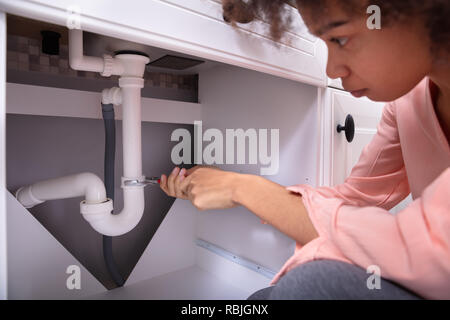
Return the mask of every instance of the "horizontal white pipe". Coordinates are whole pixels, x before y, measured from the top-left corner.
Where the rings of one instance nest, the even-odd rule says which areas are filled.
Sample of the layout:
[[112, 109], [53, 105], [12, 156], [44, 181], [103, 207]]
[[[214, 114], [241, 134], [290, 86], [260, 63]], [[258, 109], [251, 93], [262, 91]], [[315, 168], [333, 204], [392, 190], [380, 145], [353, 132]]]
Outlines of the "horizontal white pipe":
[[94, 174], [86, 172], [43, 181], [21, 188], [16, 193], [16, 197], [26, 208], [30, 208], [38, 204], [48, 200], [64, 199], [84, 196], [87, 203], [92, 204], [101, 203], [107, 201], [105, 187], [102, 180]]
[[80, 210], [83, 216], [97, 232], [110, 236], [118, 236], [126, 233], [133, 229], [141, 219], [145, 208], [144, 187], [140, 186], [124, 187], [124, 206], [122, 210], [119, 214], [112, 214], [113, 206], [112, 200], [106, 198], [106, 193], [104, 185], [101, 179], [94, 174], [86, 172], [43, 181], [21, 188], [16, 193], [16, 197], [27, 209], [49, 200], [71, 198], [84, 196], [86, 200], [83, 200], [80, 204]]

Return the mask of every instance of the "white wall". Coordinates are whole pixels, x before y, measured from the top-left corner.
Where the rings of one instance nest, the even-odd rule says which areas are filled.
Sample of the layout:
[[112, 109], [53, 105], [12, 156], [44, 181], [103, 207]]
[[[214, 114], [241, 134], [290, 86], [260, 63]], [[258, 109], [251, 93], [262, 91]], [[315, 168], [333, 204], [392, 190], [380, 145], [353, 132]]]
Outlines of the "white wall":
[[[229, 66], [219, 66], [200, 74], [199, 97], [202, 109], [203, 132], [209, 128], [217, 128], [225, 135], [225, 129], [276, 129], [280, 129], [280, 154], [278, 174], [265, 177], [284, 186], [301, 183], [316, 185], [316, 163], [319, 127], [319, 122], [317, 110], [318, 102], [317, 88], [292, 81], [256, 72]], [[224, 210], [199, 211], [197, 218], [197, 237], [212, 243], [273, 270], [277, 271], [292, 254], [295, 247], [294, 241], [269, 225], [262, 225], [258, 217], [243, 207]], [[219, 165], [222, 169], [259, 175], [261, 165], [249, 165], [225, 164]], [[205, 141], [203, 147], [210, 143]]]

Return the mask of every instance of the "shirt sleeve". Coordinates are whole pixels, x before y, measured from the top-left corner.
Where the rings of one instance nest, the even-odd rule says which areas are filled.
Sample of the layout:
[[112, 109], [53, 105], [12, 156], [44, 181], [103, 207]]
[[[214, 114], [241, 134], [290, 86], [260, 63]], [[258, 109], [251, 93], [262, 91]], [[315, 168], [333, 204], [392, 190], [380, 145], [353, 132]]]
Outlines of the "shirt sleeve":
[[381, 276], [400, 284], [427, 298], [450, 298], [450, 168], [447, 169], [426, 188], [421, 195], [406, 208], [395, 215], [388, 211], [408, 195], [410, 191], [404, 166], [395, 118], [395, 109], [393, 104], [387, 104], [384, 109], [377, 133], [372, 140], [364, 149], [357, 164], [343, 184], [332, 187], [324, 187], [314, 188], [308, 185], [297, 185], [286, 188], [302, 195], [303, 202], [313, 224], [323, 241], [323, 245], [338, 251], [350, 261], [364, 268], [374, 265], [380, 268]]

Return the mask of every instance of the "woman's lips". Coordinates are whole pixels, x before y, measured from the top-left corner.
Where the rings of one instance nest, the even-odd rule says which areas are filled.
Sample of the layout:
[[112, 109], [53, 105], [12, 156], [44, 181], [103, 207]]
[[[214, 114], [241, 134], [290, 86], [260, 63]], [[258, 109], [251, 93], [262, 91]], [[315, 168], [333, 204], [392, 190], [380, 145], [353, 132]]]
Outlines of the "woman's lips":
[[367, 90], [368, 89], [360, 89], [362, 90], [350, 91], [350, 92], [354, 97], [358, 98], [364, 96]]

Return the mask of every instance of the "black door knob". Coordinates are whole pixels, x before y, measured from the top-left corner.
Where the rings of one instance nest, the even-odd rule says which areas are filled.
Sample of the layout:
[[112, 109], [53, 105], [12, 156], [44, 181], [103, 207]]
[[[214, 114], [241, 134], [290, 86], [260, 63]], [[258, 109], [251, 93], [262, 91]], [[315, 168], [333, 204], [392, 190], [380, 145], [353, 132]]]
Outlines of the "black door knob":
[[339, 123], [337, 127], [337, 132], [340, 133], [341, 131], [345, 131], [345, 134], [346, 138], [349, 143], [353, 141], [355, 130], [355, 126], [353, 118], [350, 114], [348, 115], [347, 115], [344, 126], [341, 126]]

